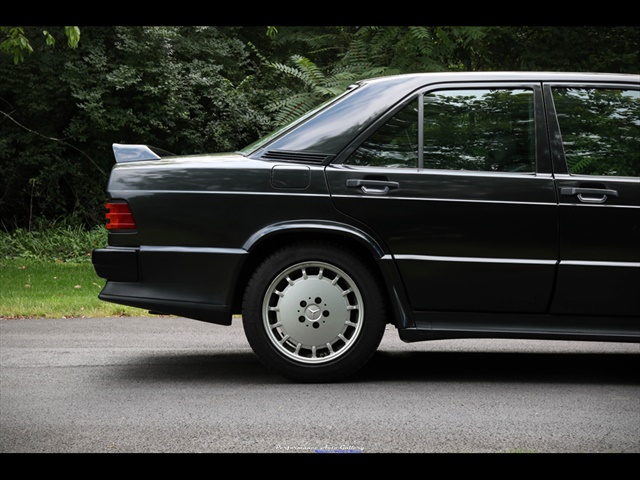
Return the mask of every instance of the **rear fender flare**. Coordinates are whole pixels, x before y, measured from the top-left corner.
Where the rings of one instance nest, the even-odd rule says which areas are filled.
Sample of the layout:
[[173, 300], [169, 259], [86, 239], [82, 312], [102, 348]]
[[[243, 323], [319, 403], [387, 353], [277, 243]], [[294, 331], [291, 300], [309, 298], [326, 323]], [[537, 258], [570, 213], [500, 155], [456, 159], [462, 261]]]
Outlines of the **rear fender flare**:
[[291, 222], [284, 222], [268, 226], [256, 232], [247, 239], [242, 248], [248, 252], [250, 252], [258, 246], [262, 242], [276, 235], [284, 233], [311, 233], [318, 232], [329, 233], [341, 236], [345, 236], [355, 240], [367, 248], [377, 261], [388, 253], [384, 247], [369, 234], [355, 227], [336, 222], [324, 221], [293, 221]]

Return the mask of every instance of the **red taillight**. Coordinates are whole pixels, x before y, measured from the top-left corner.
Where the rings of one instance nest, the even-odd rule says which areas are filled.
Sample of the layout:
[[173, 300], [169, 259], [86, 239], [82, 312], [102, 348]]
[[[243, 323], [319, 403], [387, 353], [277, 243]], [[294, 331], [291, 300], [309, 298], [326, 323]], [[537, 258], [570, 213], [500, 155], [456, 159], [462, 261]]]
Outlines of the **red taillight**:
[[106, 205], [106, 216], [107, 222], [105, 227], [109, 230], [135, 230], [137, 227], [134, 220], [133, 215], [128, 204], [123, 202], [108, 202]]

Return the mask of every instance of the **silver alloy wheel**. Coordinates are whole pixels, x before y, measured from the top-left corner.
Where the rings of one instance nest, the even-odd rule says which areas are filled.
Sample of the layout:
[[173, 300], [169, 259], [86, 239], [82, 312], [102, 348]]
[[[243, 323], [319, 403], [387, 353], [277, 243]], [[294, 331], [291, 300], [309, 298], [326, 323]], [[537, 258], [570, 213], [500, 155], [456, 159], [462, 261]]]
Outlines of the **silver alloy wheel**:
[[321, 364], [332, 360], [346, 353], [357, 339], [362, 328], [362, 321], [364, 314], [362, 296], [355, 282], [342, 270], [330, 264], [322, 262], [307, 262], [297, 264], [281, 272], [270, 285], [265, 294], [262, 309], [263, 324], [269, 339], [279, 352], [292, 359], [305, 364]]

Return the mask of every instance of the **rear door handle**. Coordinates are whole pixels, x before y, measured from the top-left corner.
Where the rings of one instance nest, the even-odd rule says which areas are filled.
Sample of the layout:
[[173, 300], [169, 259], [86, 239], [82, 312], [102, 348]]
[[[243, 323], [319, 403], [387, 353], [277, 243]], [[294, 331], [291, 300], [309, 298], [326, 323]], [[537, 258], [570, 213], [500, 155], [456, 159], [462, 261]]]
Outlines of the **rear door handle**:
[[398, 182], [382, 180], [356, 179], [347, 179], [346, 186], [350, 188], [360, 188], [361, 191], [366, 194], [381, 195], [387, 194], [392, 189], [400, 187]]
[[617, 197], [619, 193], [615, 190], [608, 189], [590, 188], [568, 187], [563, 187], [560, 191], [561, 195], [571, 196], [576, 195], [581, 202], [588, 203], [603, 203], [607, 200], [608, 196], [612, 196]]

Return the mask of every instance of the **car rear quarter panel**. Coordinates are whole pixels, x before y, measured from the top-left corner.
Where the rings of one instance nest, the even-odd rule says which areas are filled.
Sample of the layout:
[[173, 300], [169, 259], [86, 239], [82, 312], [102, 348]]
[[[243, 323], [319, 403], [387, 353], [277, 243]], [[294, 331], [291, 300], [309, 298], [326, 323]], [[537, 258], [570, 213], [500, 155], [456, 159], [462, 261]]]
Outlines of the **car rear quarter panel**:
[[108, 189], [110, 198], [126, 200], [130, 206], [138, 228], [134, 233], [109, 233], [109, 245], [113, 248], [131, 247], [138, 249], [139, 282], [109, 282], [102, 295], [105, 299], [147, 308], [151, 304], [167, 313], [186, 314], [188, 305], [200, 304], [203, 311], [189, 313], [190, 317], [211, 321], [208, 312], [211, 306], [227, 313], [238, 306], [246, 279], [260, 258], [252, 258], [253, 253], [260, 256], [295, 238], [324, 238], [345, 239], [380, 259], [385, 253], [383, 245], [361, 225], [335, 210], [330, 198], [322, 165], [287, 165], [226, 155], [175, 159], [117, 165], [113, 170]]

